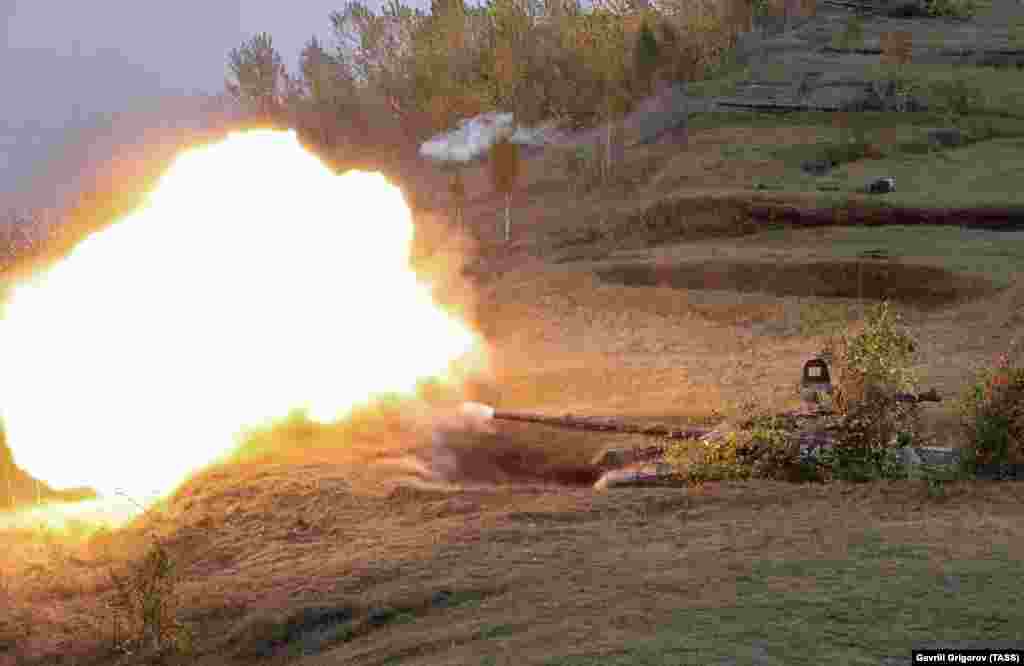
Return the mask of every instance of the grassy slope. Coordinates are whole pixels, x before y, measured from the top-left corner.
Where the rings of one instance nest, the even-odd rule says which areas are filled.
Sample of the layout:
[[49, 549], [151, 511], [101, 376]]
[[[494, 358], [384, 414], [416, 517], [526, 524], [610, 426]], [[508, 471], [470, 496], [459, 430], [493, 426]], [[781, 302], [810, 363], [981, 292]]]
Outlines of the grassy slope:
[[[199, 655], [189, 663], [385, 664], [504, 664], [819, 663], [830, 656], [851, 663], [905, 662], [912, 644], [1023, 641], [1024, 618], [1009, 595], [1024, 571], [1011, 554], [1024, 547], [1021, 484], [958, 484], [943, 501], [912, 482], [861, 486], [797, 487], [767, 483], [725, 484], [699, 489], [636, 490], [598, 496], [587, 489], [516, 486], [387, 496], [400, 472], [373, 463], [377, 453], [405, 451], [406, 443], [370, 437], [279, 467], [245, 466], [205, 475], [173, 497], [166, 511], [141, 523], [168, 537], [183, 572], [181, 616], [197, 627]], [[803, 306], [847, 301], [778, 297], [768, 284], [761, 293], [623, 286], [598, 281], [587, 262], [559, 264], [541, 261], [509, 269], [479, 290], [475, 318], [494, 346], [498, 405], [560, 412], [623, 413], [679, 422], [698, 420], [750, 394], [779, 408], [793, 405], [792, 385], [801, 362], [822, 340], [799, 330]], [[1022, 329], [1023, 292], [1017, 284], [1023, 250], [1019, 236], [945, 229], [893, 228], [808, 230], [773, 228], [752, 236], [649, 247], [623, 239], [603, 245], [594, 256], [663, 265], [725, 256], [735, 261], [802, 262], [814, 257], [837, 261], [882, 244], [908, 261], [986, 275], [1011, 288], [980, 301], [907, 314], [922, 339], [922, 382], [949, 396], [961, 389], [973, 364], [990, 357]], [[571, 200], [548, 162], [528, 165], [516, 218], [545, 258], [558, 232], [608, 224], [669, 195], [698, 191], [747, 192], [754, 177], [789, 191], [812, 190], [798, 163], [841, 136], [831, 118], [805, 114], [765, 119], [739, 114], [695, 118], [689, 150], [655, 148], [629, 151], [637, 183]], [[146, 543], [144, 532], [131, 530], [72, 548], [8, 534], [0, 564], [0, 597], [9, 611], [0, 621], [0, 662], [19, 663], [36, 650], [96, 656], [110, 638], [108, 567], [139, 556]], [[918, 204], [965, 205], [1019, 200], [1020, 140], [1011, 137], [932, 155], [904, 154], [845, 165], [832, 177], [842, 188], [870, 175], [896, 175], [899, 191], [888, 200]], [[500, 433], [514, 448], [566, 463], [584, 463], [604, 446], [643, 440], [562, 432], [537, 426], [509, 426]], [[869, 115], [847, 118], [870, 133], [889, 130], [911, 143], [941, 118]], [[305, 607], [349, 609], [354, 621], [288, 633]], [[957, 443], [951, 409], [944, 403], [930, 418], [941, 443]], [[990, 98], [1009, 108], [1020, 84], [991, 73]], [[482, 230], [501, 215], [495, 203], [481, 196], [469, 211]], [[273, 635], [291, 638], [276, 657], [261, 657]], [[486, 438], [455, 443], [467, 451], [498, 445]], [[371, 609], [394, 608], [376, 624], [368, 622]], [[441, 589], [451, 592], [447, 605], [430, 602]]]

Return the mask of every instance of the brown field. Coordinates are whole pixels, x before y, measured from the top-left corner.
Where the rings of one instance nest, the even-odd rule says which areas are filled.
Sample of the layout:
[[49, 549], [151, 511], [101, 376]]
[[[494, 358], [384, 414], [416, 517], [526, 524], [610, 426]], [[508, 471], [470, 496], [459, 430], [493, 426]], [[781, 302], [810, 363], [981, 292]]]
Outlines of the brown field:
[[[275, 462], [247, 462], [202, 474], [130, 529], [78, 542], [10, 534], [2, 561], [4, 663], [140, 663], [138, 657], [113, 653], [110, 568], [143, 556], [148, 531], [163, 538], [181, 573], [179, 617], [195, 630], [195, 654], [180, 663], [433, 664], [741, 663], [809, 663], [833, 656], [861, 664], [906, 657], [911, 645], [949, 641], [1020, 641], [1021, 618], [1009, 586], [1022, 572], [1014, 554], [1023, 543], [1020, 483], [957, 482], [937, 501], [919, 481], [798, 486], [767, 482], [709, 484], [705, 487], [594, 492], [590, 458], [610, 444], [642, 443], [645, 437], [568, 431], [528, 424], [501, 424], [496, 432], [451, 434], [447, 443], [457, 454], [461, 474], [455, 484], [418, 483], [399, 457], [427, 445], [417, 430], [377, 427], [344, 441], [330, 428]], [[800, 364], [823, 340], [799, 332], [800, 311], [811, 303], [858, 303], [846, 292], [821, 299], [790, 288], [801, 284], [794, 256], [747, 239], [629, 250], [629, 262], [526, 262], [477, 287], [465, 312], [488, 335], [495, 377], [474, 395], [503, 408], [558, 413], [615, 414], [672, 423], [713, 421], [749, 395], [778, 410], [796, 406], [794, 385]], [[961, 390], [971, 368], [1020, 332], [1023, 292], [1016, 286], [998, 289], [982, 279], [914, 265], [887, 284], [895, 303], [912, 303], [926, 275], [934, 299], [900, 308], [923, 343], [921, 382], [951, 397]], [[955, 445], [958, 436], [950, 403], [928, 411], [937, 441]], [[774, 252], [762, 290], [749, 283], [755, 254], [762, 262]], [[693, 268], [707, 251], [719, 258], [704, 285]], [[806, 230], [807, 242], [830, 254], [821, 231]], [[351, 621], [331, 626], [327, 608]]]

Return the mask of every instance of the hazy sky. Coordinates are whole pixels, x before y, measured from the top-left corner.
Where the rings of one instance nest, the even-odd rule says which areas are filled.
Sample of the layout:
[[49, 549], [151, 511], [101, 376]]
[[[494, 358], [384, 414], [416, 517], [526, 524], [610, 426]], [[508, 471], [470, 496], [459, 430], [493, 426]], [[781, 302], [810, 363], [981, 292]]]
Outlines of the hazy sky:
[[[94, 0], [87, 2], [60, 0], [0, 0], [0, 15], [6, 26], [0, 37], [0, 77], [4, 92], [0, 106], [0, 194], [11, 190], [28, 164], [38, 160], [46, 144], [52, 148], [73, 118], [76, 103], [82, 118], [92, 113], [126, 110], [166, 93], [221, 92], [226, 74], [228, 51], [259, 31], [270, 32], [290, 71], [294, 70], [301, 47], [314, 34], [332, 44], [329, 13], [342, 8], [344, 0], [300, 0], [294, 3], [264, 0], [186, 0], [164, 1]], [[79, 56], [74, 55], [77, 38]]]

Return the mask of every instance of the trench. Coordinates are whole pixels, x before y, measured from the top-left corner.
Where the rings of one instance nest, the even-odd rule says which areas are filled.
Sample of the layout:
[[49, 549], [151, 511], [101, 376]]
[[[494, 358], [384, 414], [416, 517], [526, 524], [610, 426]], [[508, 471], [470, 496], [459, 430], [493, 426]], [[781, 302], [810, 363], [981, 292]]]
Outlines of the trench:
[[959, 302], [987, 297], [1000, 290], [998, 286], [985, 278], [959, 274], [935, 266], [868, 261], [846, 261], [787, 263], [707, 261], [669, 265], [621, 264], [596, 270], [597, 276], [604, 282], [634, 287], [666, 287], [695, 290], [723, 290], [747, 293], [767, 293], [778, 296], [834, 298], [863, 298], [871, 300], [888, 300], [924, 308], [940, 308]]

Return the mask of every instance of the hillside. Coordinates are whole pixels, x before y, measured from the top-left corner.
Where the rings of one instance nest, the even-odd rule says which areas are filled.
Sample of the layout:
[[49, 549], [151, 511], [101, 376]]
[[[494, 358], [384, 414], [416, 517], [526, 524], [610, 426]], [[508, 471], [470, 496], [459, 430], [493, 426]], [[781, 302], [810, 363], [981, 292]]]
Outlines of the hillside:
[[[1024, 615], [1015, 601], [1024, 542], [1021, 481], [914, 479], [800, 484], [755, 479], [673, 487], [594, 490], [595, 458], [609, 447], [649, 447], [657, 438], [638, 433], [590, 432], [511, 422], [449, 428], [433, 439], [406, 421], [400, 407], [370, 411], [356, 427], [296, 428], [271, 435], [279, 454], [208, 468], [125, 529], [68, 540], [23, 531], [2, 533], [0, 664], [138, 664], [158, 661], [121, 643], [129, 620], [114, 610], [118, 591], [108, 572], [129, 575], [131, 564], [160, 562], [151, 540], [158, 536], [175, 567], [176, 583], [157, 593], [182, 624], [168, 633], [192, 636], [185, 656], [165, 656], [164, 663], [219, 664], [491, 665], [907, 663], [912, 647], [1024, 647]], [[572, 183], [555, 147], [526, 160], [513, 199], [513, 241], [502, 241], [504, 209], [482, 165], [467, 169], [466, 225], [456, 229], [447, 216], [446, 174], [422, 170], [403, 187], [418, 202], [415, 265], [440, 300], [463, 311], [493, 351], [493, 375], [459, 395], [508, 410], [618, 417], [641, 424], [710, 425], [744, 416], [749, 399], [774, 412], [796, 409], [800, 366], [826, 344], [823, 318], [863, 327], [866, 304], [891, 301], [920, 344], [914, 368], [922, 387], [936, 388], [943, 401], [923, 408], [923, 431], [931, 444], [959, 448], [966, 443], [956, 403], [980, 368], [1024, 334], [1024, 204], [1021, 200], [1024, 137], [1019, 60], [992, 68], [960, 58], [1014, 57], [1013, 35], [1024, 5], [995, 0], [970, 22], [884, 16], [885, 7], [831, 1], [787, 32], [743, 43], [744, 52], [716, 79], [686, 86], [692, 104], [687, 141], [634, 146], [644, 117], [628, 119], [625, 157], [611, 184]], [[893, 73], [877, 66], [879, 34], [891, 30], [912, 30], [915, 50], [904, 71], [923, 81], [967, 81], [981, 95], [951, 118], [947, 88], [924, 88], [920, 110], [802, 110], [778, 114], [736, 105], [826, 105]], [[855, 11], [863, 11], [864, 44], [836, 52], [830, 39]], [[867, 181], [893, 176], [895, 193], [860, 193]], [[455, 467], [447, 477], [430, 472], [440, 446]], [[804, 162], [835, 160], [822, 176], [806, 172]], [[956, 140], [945, 144], [928, 131], [956, 126]], [[889, 260], [863, 259], [863, 253], [881, 248]]]

